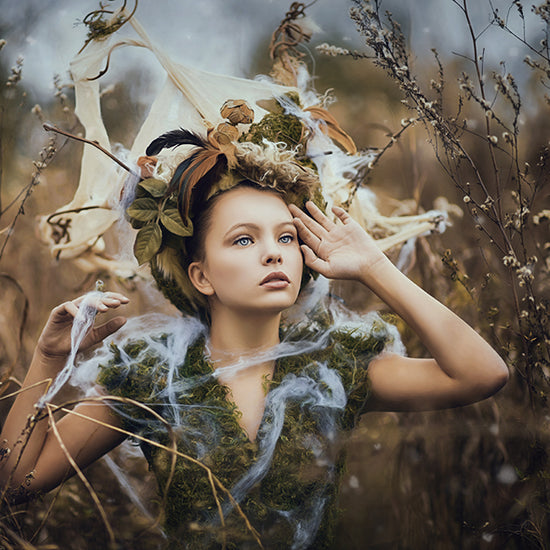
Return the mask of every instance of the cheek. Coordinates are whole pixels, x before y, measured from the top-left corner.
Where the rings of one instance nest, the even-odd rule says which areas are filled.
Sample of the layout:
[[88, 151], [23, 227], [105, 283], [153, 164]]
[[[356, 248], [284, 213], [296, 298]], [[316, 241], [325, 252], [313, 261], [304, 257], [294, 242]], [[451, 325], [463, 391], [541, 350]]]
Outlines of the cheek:
[[293, 250], [292, 259], [293, 264], [295, 264], [300, 271], [303, 271], [304, 265], [304, 260], [303, 255], [301, 249], [297, 243]]
[[234, 282], [241, 279], [244, 273], [250, 272], [251, 263], [246, 254], [241, 253], [237, 255], [234, 250], [228, 251], [223, 249], [213, 256], [212, 261], [206, 261], [207, 269], [214, 283], [223, 284], [229, 281]]

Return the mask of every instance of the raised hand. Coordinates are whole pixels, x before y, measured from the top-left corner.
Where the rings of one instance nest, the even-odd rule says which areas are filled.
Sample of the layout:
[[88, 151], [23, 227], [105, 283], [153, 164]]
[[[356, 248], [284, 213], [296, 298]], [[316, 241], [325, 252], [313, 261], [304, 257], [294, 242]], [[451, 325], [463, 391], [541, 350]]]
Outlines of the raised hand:
[[301, 247], [303, 252], [306, 265], [328, 278], [341, 279], [364, 280], [366, 275], [378, 262], [385, 261], [386, 257], [376, 245], [373, 238], [344, 210], [339, 207], [333, 207], [332, 211], [342, 223], [331, 221], [313, 202], [307, 201], [306, 207], [311, 217], [294, 205], [288, 205], [299, 235], [304, 244]]
[[[78, 308], [86, 297], [82, 296], [74, 300], [66, 302], [53, 309], [38, 341], [37, 350], [47, 358], [66, 358], [71, 350], [71, 330], [74, 319], [78, 312]], [[125, 324], [126, 318], [118, 316], [93, 328], [88, 333], [83, 340], [79, 350], [82, 351], [98, 343], [111, 334], [115, 332]], [[121, 305], [129, 302], [128, 298], [120, 293], [112, 292], [105, 292], [98, 295], [91, 305], [96, 308], [98, 313], [103, 313], [111, 309], [116, 309]]]

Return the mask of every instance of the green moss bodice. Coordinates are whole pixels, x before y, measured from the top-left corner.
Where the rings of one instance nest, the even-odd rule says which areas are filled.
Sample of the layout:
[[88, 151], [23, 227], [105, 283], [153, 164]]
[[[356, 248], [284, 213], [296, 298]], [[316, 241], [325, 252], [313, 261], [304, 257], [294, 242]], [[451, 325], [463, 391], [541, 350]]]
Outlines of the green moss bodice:
[[[366, 332], [358, 327], [331, 329], [314, 324], [282, 333], [281, 351], [272, 380], [266, 382], [265, 412], [255, 441], [250, 441], [239, 423], [239, 411], [228, 397], [228, 388], [220, 384], [204, 354], [205, 345], [204, 334], [189, 344], [183, 359], [174, 361], [172, 349], [179, 344], [172, 335], [149, 336], [119, 345], [111, 344], [113, 358], [101, 368], [99, 381], [111, 394], [132, 399], [146, 405], [147, 409], [128, 404], [117, 405], [117, 411], [129, 430], [136, 434], [150, 467], [155, 473], [165, 504], [165, 526], [173, 548], [221, 548], [224, 538], [228, 548], [260, 548], [252, 530], [257, 532], [265, 548], [321, 548], [329, 541], [336, 511], [334, 502], [343, 465], [340, 436], [354, 426], [368, 399], [369, 391], [367, 368], [369, 361], [381, 352], [390, 338], [381, 321]], [[229, 490], [241, 509], [236, 508], [219, 484]], [[177, 446], [177, 455], [169, 451]]]

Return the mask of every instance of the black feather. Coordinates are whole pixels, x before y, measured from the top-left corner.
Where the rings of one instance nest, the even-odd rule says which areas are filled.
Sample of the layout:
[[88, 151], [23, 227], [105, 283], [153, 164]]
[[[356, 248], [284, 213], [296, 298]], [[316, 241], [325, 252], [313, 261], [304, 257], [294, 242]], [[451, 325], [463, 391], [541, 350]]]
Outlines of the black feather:
[[152, 156], [157, 155], [162, 149], [175, 147], [181, 145], [193, 145], [199, 147], [206, 147], [207, 143], [203, 138], [193, 132], [181, 128], [181, 129], [170, 131], [163, 134], [151, 142], [146, 149], [146, 156]]

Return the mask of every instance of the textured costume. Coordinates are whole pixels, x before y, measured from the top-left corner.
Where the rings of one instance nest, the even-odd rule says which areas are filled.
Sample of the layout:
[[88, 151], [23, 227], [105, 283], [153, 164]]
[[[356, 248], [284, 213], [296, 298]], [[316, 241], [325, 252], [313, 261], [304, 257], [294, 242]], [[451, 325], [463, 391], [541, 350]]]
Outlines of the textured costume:
[[[128, 404], [117, 407], [127, 429], [150, 441], [140, 443], [165, 499], [165, 526], [175, 548], [219, 548], [225, 536], [228, 548], [259, 548], [253, 534], [255, 528], [265, 548], [321, 548], [328, 544], [336, 516], [335, 498], [343, 465], [340, 436], [354, 426], [365, 406], [369, 393], [367, 365], [392, 339], [388, 325], [377, 317], [365, 324], [331, 325], [329, 315], [324, 312], [283, 330], [273, 379], [266, 382], [265, 412], [255, 441], [251, 441], [239, 424], [239, 411], [228, 397], [228, 388], [219, 383], [205, 354], [205, 337], [195, 321], [182, 320], [182, 330], [193, 334], [183, 361], [176, 365], [167, 364], [183, 341], [175, 334], [151, 336], [117, 345], [111, 343], [112, 359], [102, 367], [99, 381], [110, 393], [145, 403], [171, 427], [180, 455], [172, 463], [171, 438], [163, 422], [149, 410]], [[229, 490], [241, 509], [237, 511], [224, 492], [214, 489], [206, 468]], [[240, 510], [251, 523], [248, 527]]]

